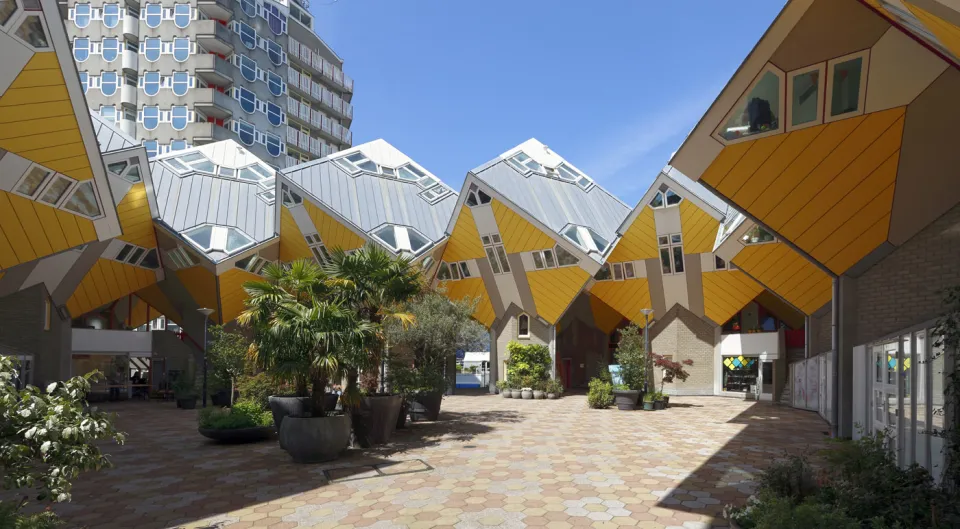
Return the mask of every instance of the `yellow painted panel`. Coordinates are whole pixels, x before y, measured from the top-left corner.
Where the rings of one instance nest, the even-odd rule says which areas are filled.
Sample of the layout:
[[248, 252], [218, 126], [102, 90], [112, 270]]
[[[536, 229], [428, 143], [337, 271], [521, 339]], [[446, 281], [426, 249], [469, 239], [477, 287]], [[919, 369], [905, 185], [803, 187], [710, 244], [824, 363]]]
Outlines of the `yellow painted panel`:
[[756, 301], [766, 309], [776, 315], [779, 319], [784, 321], [793, 329], [798, 329], [803, 328], [805, 323], [804, 314], [798, 311], [768, 290], [764, 290], [757, 296]]
[[59, 64], [55, 52], [36, 52], [22, 69], [25, 71], [40, 69], [50, 69], [59, 68]]
[[28, 88], [49, 86], [62, 85], [65, 83], [59, 67], [45, 69], [27, 70], [21, 72], [10, 86], [10, 88]]
[[63, 173], [73, 178], [80, 181], [88, 180], [93, 178], [93, 173], [91, 168], [88, 164], [87, 166], [66, 171]]
[[5, 108], [4, 112], [11, 112], [16, 116], [22, 116], [18, 121], [28, 121], [31, 117], [22, 111], [18, 106], [27, 104], [60, 101], [70, 99], [65, 85], [59, 85], [57, 86], [48, 86], [32, 88], [28, 88], [8, 89], [0, 99], [0, 108]]
[[857, 128], [813, 170], [808, 175], [767, 217], [761, 219], [765, 224], [778, 231], [796, 214], [858, 157], [889, 128], [895, 125], [903, 115], [906, 107], [899, 107], [890, 110], [869, 114]]
[[27, 136], [49, 132], [72, 130], [77, 128], [77, 121], [74, 114], [61, 116], [44, 118], [40, 118], [29, 121], [18, 123], [16, 127], [0, 128], [0, 140], [4, 140], [15, 137], [23, 136]]
[[444, 253], [443, 260], [448, 262], [461, 261], [473, 259], [484, 258], [485, 254], [481, 243], [480, 238], [471, 210], [464, 205], [460, 211]]
[[750, 148], [727, 174], [716, 188], [722, 195], [729, 197], [734, 195], [743, 185], [785, 140], [788, 135], [782, 134], [761, 138], [752, 142]]
[[217, 292], [217, 278], [212, 272], [201, 266], [195, 266], [190, 268], [178, 270], [176, 272], [177, 277], [190, 293], [197, 305], [215, 310], [211, 315], [211, 320], [215, 322], [220, 322], [219, 317], [219, 306]]
[[724, 147], [707, 169], [700, 178], [715, 188], [751, 148], [753, 141], [747, 141]]
[[86, 219], [83, 219], [73, 214], [57, 209], [55, 212], [66, 240], [69, 247], [75, 247], [85, 243], [78, 226], [78, 222], [82, 221], [87, 222], [92, 222]]
[[[798, 157], [779, 174], [768, 174], [758, 172], [752, 184], [764, 188], [759, 197], [748, 210], [758, 218], [763, 219], [783, 201], [807, 176], [813, 170], [864, 120], [866, 116], [860, 116], [810, 128], [811, 130], [820, 129], [820, 133]], [[788, 133], [791, 137], [804, 130]]]
[[[818, 248], [818, 254], [823, 255], [823, 263], [837, 274], [841, 274], [863, 257], [886, 241], [890, 214], [895, 186], [892, 184], [836, 231], [847, 241], [838, 242], [831, 236], [821, 245], [822, 249]], [[887, 219], [884, 230], [879, 229], [875, 224], [883, 219]], [[831, 257], [826, 257], [834, 249], [839, 250]], [[851, 261], [855, 256], [857, 260]]]
[[829, 301], [831, 294], [831, 280], [829, 276], [787, 245], [782, 243], [767, 244], [747, 246], [733, 258], [733, 263], [748, 274], [807, 314], [812, 314]]
[[658, 258], [658, 248], [653, 209], [644, 205], [635, 219], [629, 226], [607, 260], [613, 262], [631, 261]]
[[732, 197], [733, 202], [744, 208], [749, 208], [769, 184], [771, 175], [779, 175], [796, 159], [824, 129], [823, 127], [812, 127], [787, 134], [787, 136], [779, 146]]
[[85, 152], [84, 144], [79, 140], [72, 143], [59, 145], [30, 148], [19, 153], [20, 155], [42, 164], [46, 164], [65, 157], [73, 156], [77, 156]]
[[87, 241], [92, 241], [97, 240], [97, 235], [96, 230], [92, 221], [77, 216], [77, 225], [80, 231], [82, 238]]
[[588, 295], [594, 322], [599, 329], [608, 335], [616, 329], [624, 319], [623, 315], [611, 307], [595, 295]]
[[245, 310], [245, 301], [247, 298], [247, 293], [243, 288], [243, 284], [250, 281], [259, 281], [264, 279], [255, 274], [237, 268], [233, 268], [221, 274], [218, 278], [220, 289], [221, 308], [224, 322], [230, 322], [237, 318], [242, 311]]
[[51, 246], [52, 252], [56, 253], [67, 249], [71, 247], [67, 241], [60, 224], [56, 209], [42, 204], [34, 203], [32, 205], [37, 218]]
[[[34, 202], [28, 199], [13, 194], [9, 194], [9, 199], [14, 211], [18, 218], [37, 257], [40, 258], [52, 254], [53, 250], [45, 234], [45, 230], [46, 226], [41, 225], [34, 208]], [[55, 227], [59, 230], [59, 225]]]
[[[75, 119], [74, 110], [69, 100], [66, 101], [26, 104], [19, 107], [29, 114], [36, 117], [33, 119], [39, 119], [62, 116], [71, 116]], [[4, 112], [0, 112], [0, 124], [12, 123], [13, 122], [22, 123], [20, 114], [16, 114]]]
[[331, 216], [309, 202], [305, 200], [303, 204], [324, 244], [329, 250], [333, 250], [337, 248], [344, 250], [351, 250], [363, 247], [366, 241]]
[[78, 156], [74, 156], [47, 162], [44, 165], [51, 169], [68, 175], [73, 171], [89, 168], [89, 163], [86, 157], [82, 155]]
[[[8, 241], [3, 231], [2, 226], [0, 226], [0, 269], [13, 267], [20, 263], [12, 247]], [[2, 223], [2, 219], [0, 219], [0, 223]]]
[[507, 253], [517, 253], [549, 248], [555, 244], [555, 240], [511, 209], [497, 200], [493, 200], [491, 204], [496, 222]]
[[903, 2], [912, 13], [933, 33], [943, 46], [950, 50], [956, 58], [960, 58], [960, 27], [953, 24], [909, 2], [905, 1]]
[[156, 276], [154, 272], [123, 263], [101, 258], [91, 268], [84, 277], [81, 282], [68, 301], [67, 306], [74, 318], [97, 308], [113, 302], [149, 285], [156, 283]]
[[117, 211], [122, 230], [122, 234], [119, 239], [148, 249], [157, 247], [155, 232], [147, 198], [147, 192], [145, 188], [145, 184], [142, 182], [131, 187], [125, 196], [117, 206]]
[[145, 324], [152, 319], [160, 314], [159, 311], [150, 314], [149, 306], [146, 302], [136, 297], [131, 298], [132, 306], [129, 310], [125, 322], [128, 327], [135, 328]]
[[679, 203], [684, 253], [691, 254], [712, 252], [719, 226], [720, 221], [711, 216], [689, 200], [685, 200]]
[[578, 266], [570, 266], [554, 269], [539, 270], [526, 272], [532, 295], [537, 308], [538, 315], [553, 325], [558, 320], [569, 305], [578, 294], [589, 278], [589, 274]]
[[162, 290], [157, 284], [152, 284], [136, 292], [136, 296], [148, 304], [154, 309], [168, 318], [180, 324], [182, 320], [179, 312]]
[[[19, 136], [7, 139], [0, 140], [0, 147], [23, 156], [34, 161], [39, 161], [29, 154], [32, 150], [45, 149], [57, 148], [69, 144], [74, 144], [82, 140], [79, 130], [66, 130], [32, 135], [30, 136]], [[1, 112], [9, 111], [5, 109], [0, 111]]]
[[839, 274], [848, 269], [874, 249], [887, 240], [890, 219], [890, 215], [886, 214], [872, 225], [855, 240], [855, 244], [851, 244], [832, 259], [826, 263], [827, 267]]
[[856, 215], [882, 192], [894, 183], [897, 175], [899, 156], [899, 151], [884, 162], [880, 167], [839, 200], [834, 207], [819, 216], [813, 223], [808, 230], [794, 240], [796, 245], [812, 254], [814, 249], [829, 236], [837, 231], [847, 220]]
[[702, 274], [705, 315], [719, 325], [722, 325], [758, 295], [764, 289], [761, 285], [751, 279], [741, 271], [715, 271]]
[[289, 210], [284, 205], [281, 209], [280, 243], [279, 254], [281, 263], [289, 263], [300, 258], [311, 258], [313, 257], [308, 245], [300, 229]]
[[0, 191], [0, 228], [3, 232], [16, 257], [16, 264], [24, 263], [42, 257], [36, 254], [14, 209], [10, 199], [19, 198], [4, 191]]
[[489, 328], [495, 319], [495, 315], [482, 278], [469, 278], [456, 281], [444, 281], [440, 283], [440, 289], [450, 300], [462, 300], [466, 298], [470, 302], [477, 300], [478, 302], [474, 312], [474, 318], [479, 322]]
[[[833, 179], [829, 182], [791, 219], [779, 230], [785, 239], [795, 241], [814, 222], [825, 214], [854, 188], [877, 170], [884, 162], [896, 157], [900, 147], [903, 127], [902, 117]], [[896, 159], [891, 176], [895, 179], [896, 171]]]
[[[641, 325], [645, 322], [641, 310], [645, 308], [652, 308], [648, 280], [643, 278], [624, 281], [604, 281], [596, 282], [591, 288], [590, 293], [598, 298], [628, 319]], [[656, 318], [654, 313], [650, 318]]]

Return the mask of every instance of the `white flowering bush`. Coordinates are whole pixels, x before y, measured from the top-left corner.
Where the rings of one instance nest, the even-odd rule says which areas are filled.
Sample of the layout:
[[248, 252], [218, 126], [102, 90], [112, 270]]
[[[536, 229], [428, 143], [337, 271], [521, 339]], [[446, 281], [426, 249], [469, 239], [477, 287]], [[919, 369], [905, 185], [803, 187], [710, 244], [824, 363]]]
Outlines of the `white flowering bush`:
[[[94, 407], [88, 407], [86, 400], [91, 381], [98, 381], [103, 375], [97, 371], [62, 382], [52, 383], [43, 390], [30, 385], [18, 390], [15, 384], [17, 375], [16, 360], [0, 355], [0, 473], [4, 489], [33, 490], [38, 501], [69, 502], [72, 482], [83, 471], [98, 470], [111, 465], [96, 443], [101, 440], [112, 440], [122, 445], [125, 435], [115, 429], [109, 416]], [[26, 494], [18, 507], [22, 507], [30, 497]]]

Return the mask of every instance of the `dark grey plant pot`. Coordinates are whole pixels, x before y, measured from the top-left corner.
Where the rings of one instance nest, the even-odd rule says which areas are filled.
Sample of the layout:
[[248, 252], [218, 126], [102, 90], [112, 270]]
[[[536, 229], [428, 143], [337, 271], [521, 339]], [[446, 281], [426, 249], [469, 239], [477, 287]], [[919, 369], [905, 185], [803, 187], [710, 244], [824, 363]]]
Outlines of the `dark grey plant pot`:
[[545, 392], [540, 390], [533, 390], [533, 398], [536, 400], [540, 400], [545, 398]]
[[351, 426], [351, 420], [349, 415], [345, 415], [322, 417], [296, 417], [287, 415], [282, 422], [280, 433], [280, 440], [295, 463], [316, 463], [337, 459], [347, 448], [350, 442]]
[[657, 410], [661, 410], [665, 409], [666, 406], [664, 401], [660, 400], [661, 401], [655, 401], [654, 404], [654, 409]]
[[414, 396], [410, 404], [410, 417], [411, 421], [435, 421], [438, 419], [442, 401], [443, 394], [440, 392], [432, 393], [421, 393]]
[[640, 394], [639, 390], [613, 390], [616, 405], [619, 410], [630, 411], [635, 410]]
[[308, 397], [284, 396], [269, 396], [268, 401], [276, 429], [279, 433], [283, 419], [287, 416], [298, 416], [302, 417], [309, 416], [312, 412], [312, 400]]
[[664, 405], [664, 409], [665, 409], [669, 407], [669, 396], [665, 395], [664, 394], [663, 401]]
[[656, 409], [655, 406], [655, 402], [651, 401], [644, 401], [643, 404], [643, 410], [646, 411], [653, 411]]
[[198, 428], [200, 434], [219, 443], [228, 444], [237, 444], [257, 442], [269, 439], [275, 434], [274, 426], [264, 426], [260, 427], [231, 429], [212, 429]]
[[361, 411], [367, 424], [365, 430], [368, 439], [371, 444], [381, 444], [389, 441], [396, 429], [403, 399], [401, 395], [392, 395], [388, 396], [372, 396], [364, 397], [361, 402]]
[[180, 397], [176, 399], [178, 408], [191, 410], [196, 408], [198, 397]]

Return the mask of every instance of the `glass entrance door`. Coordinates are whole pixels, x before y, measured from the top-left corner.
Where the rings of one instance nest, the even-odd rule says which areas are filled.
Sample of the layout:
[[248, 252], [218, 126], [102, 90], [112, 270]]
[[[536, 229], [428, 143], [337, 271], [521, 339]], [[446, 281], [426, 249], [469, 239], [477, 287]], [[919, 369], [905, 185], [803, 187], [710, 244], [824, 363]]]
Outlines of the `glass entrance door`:
[[888, 431], [891, 450], [897, 451], [897, 443], [899, 420], [898, 391], [898, 367], [900, 363], [899, 341], [893, 341], [882, 344], [874, 345], [872, 349], [874, 368], [874, 376], [872, 393], [873, 431]]

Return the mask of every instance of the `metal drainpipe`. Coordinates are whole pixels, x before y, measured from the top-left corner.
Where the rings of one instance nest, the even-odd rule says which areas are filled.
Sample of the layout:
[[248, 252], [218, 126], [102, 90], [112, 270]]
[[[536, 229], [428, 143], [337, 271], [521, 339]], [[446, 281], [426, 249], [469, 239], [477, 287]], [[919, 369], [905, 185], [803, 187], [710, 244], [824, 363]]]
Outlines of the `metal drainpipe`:
[[831, 433], [833, 438], [838, 438], [839, 428], [839, 363], [840, 359], [839, 348], [840, 344], [839, 335], [839, 330], [840, 288], [839, 277], [832, 278], [832, 304], [831, 308], [832, 330], [832, 371], [833, 377], [831, 385], [832, 391]]

